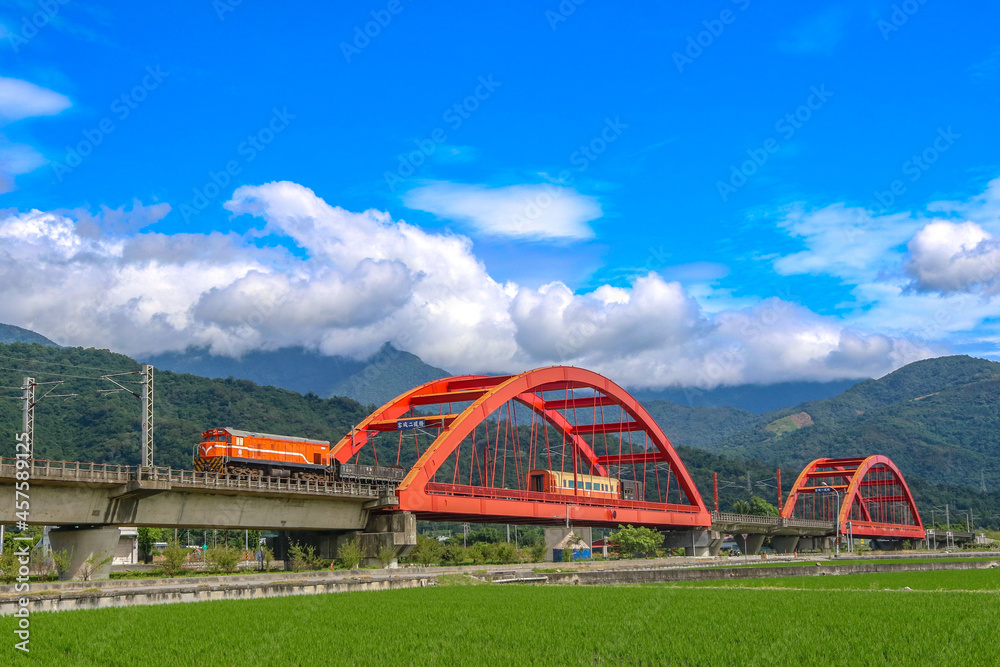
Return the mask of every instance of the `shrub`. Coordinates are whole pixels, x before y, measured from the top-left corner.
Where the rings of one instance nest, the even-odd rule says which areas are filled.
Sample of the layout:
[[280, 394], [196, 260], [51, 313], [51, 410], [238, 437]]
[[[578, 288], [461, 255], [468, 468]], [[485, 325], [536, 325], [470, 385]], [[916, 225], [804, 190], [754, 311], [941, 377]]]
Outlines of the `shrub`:
[[166, 576], [173, 577], [182, 569], [187, 560], [188, 552], [175, 541], [172, 541], [161, 551], [165, 559], [162, 565]]
[[361, 561], [363, 556], [359, 540], [356, 538], [346, 542], [339, 548], [337, 562], [339, 566], [345, 569], [353, 569], [357, 568]]
[[304, 545], [298, 542], [290, 542], [289, 549], [289, 559], [291, 562], [291, 569], [296, 572], [307, 570], [314, 570], [323, 568], [323, 560], [317, 555], [315, 546], [311, 545]]
[[243, 552], [233, 547], [226, 545], [220, 545], [207, 550], [205, 556], [212, 572], [216, 572], [221, 571], [226, 573], [230, 573], [236, 570], [239, 563], [243, 558]]
[[378, 550], [377, 558], [380, 564], [383, 568], [388, 567], [396, 557], [396, 550], [393, 546], [385, 545]]

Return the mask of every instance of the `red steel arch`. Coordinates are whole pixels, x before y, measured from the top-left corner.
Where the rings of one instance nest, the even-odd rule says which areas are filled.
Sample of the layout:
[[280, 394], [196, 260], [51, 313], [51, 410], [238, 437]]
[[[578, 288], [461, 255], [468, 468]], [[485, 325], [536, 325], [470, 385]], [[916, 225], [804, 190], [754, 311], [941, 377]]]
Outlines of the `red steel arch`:
[[[439, 428], [439, 433], [398, 486], [399, 509], [416, 513], [419, 517], [439, 520], [551, 524], [569, 521], [577, 525], [645, 525], [653, 527], [710, 527], [711, 517], [691, 477], [665, 434], [638, 401], [616, 383], [597, 373], [577, 367], [552, 366], [507, 376], [465, 375], [436, 380], [407, 391], [375, 411], [332, 448], [332, 456], [345, 463], [364, 449], [378, 433], [399, 430], [400, 420], [417, 408], [427, 428]], [[666, 463], [678, 486], [678, 502], [651, 502], [641, 499], [590, 498], [494, 487], [436, 483], [434, 475], [469, 435], [502, 407], [515, 402], [528, 408], [563, 437], [573, 451], [574, 471], [607, 478], [612, 466]], [[643, 432], [651, 446], [639, 452], [598, 455], [587, 436], [595, 443], [599, 435], [624, 437], [624, 433]], [[608, 422], [599, 417], [582, 424], [567, 417], [573, 411], [592, 408], [595, 415], [605, 407], [613, 408], [617, 418]], [[428, 414], [422, 408], [433, 405], [441, 406], [441, 415]], [[444, 413], [456, 403], [469, 405], [459, 411]], [[564, 392], [564, 397], [553, 398], [553, 392]], [[577, 398], [575, 391], [582, 390], [585, 395]], [[670, 472], [667, 479], [669, 499]]]
[[791, 490], [780, 516], [786, 518], [820, 518], [834, 520], [836, 495], [825, 488], [835, 489], [840, 495], [840, 506], [838, 519], [840, 534], [846, 534], [850, 531], [855, 537], [880, 538], [925, 539], [925, 534], [922, 522], [911, 492], [897, 466], [885, 455], [873, 455], [868, 457], [839, 459], [823, 458], [814, 460], [801, 472]]

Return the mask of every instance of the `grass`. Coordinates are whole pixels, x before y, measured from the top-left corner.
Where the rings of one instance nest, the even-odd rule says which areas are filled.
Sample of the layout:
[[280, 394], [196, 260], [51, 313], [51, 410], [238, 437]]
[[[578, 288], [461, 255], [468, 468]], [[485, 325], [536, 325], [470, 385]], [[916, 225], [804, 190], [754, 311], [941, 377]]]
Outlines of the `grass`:
[[[898, 591], [909, 587], [912, 591], [961, 592], [972, 591], [994, 593], [1000, 593], [1000, 568], [975, 570], [948, 570], [917, 572], [890, 572], [866, 574], [783, 577], [752, 579], [674, 582], [667, 584], [649, 584], [652, 586], [718, 588], [855, 591], [859, 590]], [[1000, 608], [1000, 597], [993, 602]]]
[[[363, 665], [486, 664], [691, 665], [860, 664], [996, 664], [1000, 618], [1000, 569], [989, 570], [834, 576], [694, 584], [609, 587], [561, 586], [526, 587], [458, 586], [239, 601], [228, 601], [40, 614], [31, 616], [31, 654], [16, 659], [24, 663], [128, 665], [154, 661], [159, 664], [350, 664]], [[0, 618], [0, 633], [10, 637], [14, 618]], [[882, 590], [907, 585], [915, 591]], [[370, 629], [373, 619], [391, 619]], [[771, 590], [778, 586], [797, 587], [793, 590]]]

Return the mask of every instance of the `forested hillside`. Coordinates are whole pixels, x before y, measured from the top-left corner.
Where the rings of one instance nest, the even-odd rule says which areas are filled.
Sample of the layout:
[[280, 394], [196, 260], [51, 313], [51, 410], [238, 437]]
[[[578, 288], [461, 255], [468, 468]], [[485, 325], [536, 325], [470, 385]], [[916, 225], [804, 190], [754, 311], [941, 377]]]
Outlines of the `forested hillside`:
[[952, 356], [916, 362], [877, 380], [863, 381], [835, 398], [811, 402], [763, 415], [763, 423], [708, 446], [711, 451], [751, 457], [796, 467], [821, 456], [851, 456], [874, 453], [888, 454], [908, 476], [921, 476], [934, 483], [978, 487], [982, 479], [990, 490], [1000, 486], [1000, 363], [963, 356]]
[[[775, 468], [781, 466], [785, 493], [804, 464], [816, 457], [886, 453], [900, 465], [923, 510], [946, 503], [973, 508], [980, 517], [1000, 521], [1000, 494], [996, 493], [1000, 389], [999, 364], [963, 357], [952, 357], [913, 364], [879, 380], [863, 382], [837, 398], [805, 404], [761, 416], [731, 408], [682, 407], [653, 400], [648, 407], [674, 443], [707, 504], [712, 502], [711, 472], [719, 472], [722, 509], [731, 509], [733, 501], [755, 494], [776, 503]], [[41, 383], [37, 395], [52, 391], [36, 408], [36, 454], [40, 458], [134, 464], [139, 460], [140, 400], [100, 376], [139, 371], [137, 361], [109, 351], [18, 343], [0, 346], [0, 430], [12, 453], [14, 438], [21, 426], [20, 385], [27, 374]], [[212, 379], [166, 371], [156, 371], [156, 463], [188, 469], [194, 446], [205, 427], [218, 426], [337, 440], [368, 414], [368, 408], [349, 398], [321, 398], [235, 379]], [[401, 450], [401, 465], [412, 465], [418, 452], [409, 444]], [[138, 393], [138, 374], [114, 376]], [[398, 443], [386, 434], [387, 457], [394, 463]], [[978, 491], [980, 469], [991, 492]], [[525, 452], [530, 429], [520, 426]], [[463, 452], [463, 466], [468, 465], [468, 452]]]
[[[102, 350], [46, 347], [39, 345], [0, 345], [0, 384], [4, 398], [0, 403], [0, 423], [12, 453], [15, 433], [21, 429], [21, 401], [15, 400], [24, 375], [32, 375], [38, 383], [62, 381], [62, 385], [40, 385], [37, 390], [39, 397], [54, 386], [53, 394], [77, 394], [66, 398], [41, 398], [36, 409], [36, 455], [41, 458], [132, 464], [138, 463], [141, 426], [141, 401], [129, 392], [100, 393], [117, 388], [101, 375], [139, 370], [139, 364], [128, 357]], [[368, 413], [359, 403], [347, 398], [324, 398], [258, 385], [246, 380], [216, 380], [158, 370], [155, 376], [155, 456], [156, 464], [190, 468], [193, 448], [204, 429], [214, 426], [231, 426], [245, 429], [337, 440]], [[139, 392], [138, 375], [123, 375], [114, 378]]]

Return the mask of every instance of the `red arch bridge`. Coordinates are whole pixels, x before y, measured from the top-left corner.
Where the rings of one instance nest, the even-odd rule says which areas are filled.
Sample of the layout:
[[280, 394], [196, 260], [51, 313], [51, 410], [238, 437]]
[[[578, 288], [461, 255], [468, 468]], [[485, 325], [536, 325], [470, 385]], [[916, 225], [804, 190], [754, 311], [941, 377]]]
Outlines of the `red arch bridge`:
[[780, 517], [768, 517], [710, 512], [668, 437], [635, 398], [608, 378], [582, 368], [555, 366], [504, 376], [469, 375], [444, 378], [416, 387], [379, 408], [332, 448], [338, 462], [402, 466], [407, 473], [395, 489], [359, 482], [258, 477], [156, 467], [0, 458], [0, 492], [14, 493], [25, 474], [31, 479], [30, 511], [0, 505], [0, 524], [60, 526], [50, 537], [74, 553], [74, 570], [91, 555], [114, 549], [120, 538], [116, 526], [264, 529], [312, 534], [325, 554], [356, 533], [369, 558], [386, 546], [403, 555], [416, 543], [416, 519], [548, 526], [546, 540], [556, 542], [571, 531], [586, 537], [589, 527], [625, 524], [650, 527], [666, 533], [665, 546], [690, 548], [694, 554], [717, 553], [725, 533], [742, 535], [744, 549], [753, 554], [768, 535], [778, 552], [810, 547], [829, 548], [832, 535], [878, 539], [888, 547], [925, 539], [920, 517], [901, 473], [888, 458], [820, 459], [809, 464], [794, 484]]
[[780, 517], [760, 517], [710, 512], [668, 437], [635, 398], [608, 378], [578, 367], [554, 366], [506, 376], [467, 375], [440, 379], [418, 386], [380, 407], [334, 446], [332, 452], [339, 461], [403, 466], [409, 470], [396, 490], [395, 511], [411, 512], [418, 519], [562, 526], [596, 526], [641, 525], [669, 532], [667, 546], [693, 546], [696, 553], [717, 550], [723, 532], [752, 534], [743, 546], [753, 553], [769, 534], [780, 550], [794, 551], [801, 538], [820, 540], [834, 534], [888, 540], [923, 540], [924, 533], [916, 507], [900, 472], [887, 457], [813, 461], [799, 476]]

